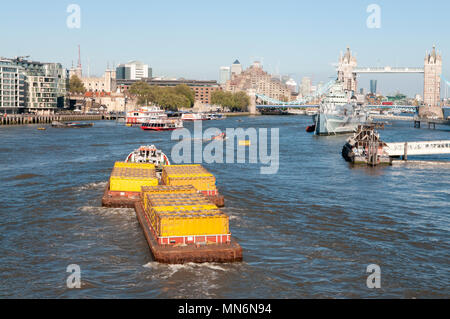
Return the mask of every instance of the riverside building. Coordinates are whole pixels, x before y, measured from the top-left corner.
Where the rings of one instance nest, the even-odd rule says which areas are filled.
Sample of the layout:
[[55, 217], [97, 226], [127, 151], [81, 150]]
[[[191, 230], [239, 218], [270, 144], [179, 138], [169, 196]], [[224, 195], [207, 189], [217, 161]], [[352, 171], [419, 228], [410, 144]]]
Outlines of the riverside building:
[[66, 95], [68, 84], [67, 70], [63, 68], [60, 63], [45, 63], [27, 60], [19, 58], [13, 59], [1, 59], [1, 82], [0, 97], [1, 105], [0, 109], [6, 113], [21, 113], [25, 112], [41, 114], [52, 114], [59, 108], [63, 108], [66, 103]]
[[4, 59], [0, 59], [0, 112], [4, 114], [5, 113], [21, 113], [25, 107], [24, 76], [21, 67], [15, 65], [9, 60]]
[[[145, 82], [151, 85], [162, 87], [173, 87], [184, 84], [190, 87], [194, 91], [195, 95], [195, 101], [204, 104], [211, 104], [211, 96], [213, 92], [221, 89], [217, 81], [208, 81], [186, 80], [182, 79], [178, 80], [141, 79]], [[124, 80], [117, 79], [117, 88], [122, 92], [127, 92], [132, 85], [138, 81], [134, 80]]]
[[278, 79], [274, 78], [264, 70], [259, 62], [254, 62], [252, 66], [239, 74], [232, 74], [231, 80], [227, 81], [225, 88], [226, 90], [234, 93], [242, 91], [249, 93], [250, 89], [256, 93], [281, 101], [290, 101], [292, 98], [291, 90]]

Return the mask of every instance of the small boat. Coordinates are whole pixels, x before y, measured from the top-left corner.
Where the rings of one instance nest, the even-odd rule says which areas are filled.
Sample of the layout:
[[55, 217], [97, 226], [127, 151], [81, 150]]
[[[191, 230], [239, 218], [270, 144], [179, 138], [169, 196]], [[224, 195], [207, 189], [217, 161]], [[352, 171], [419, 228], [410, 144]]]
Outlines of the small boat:
[[184, 113], [183, 115], [182, 113], [181, 119], [184, 121], [199, 121], [210, 120], [211, 118], [204, 114], [198, 113]]
[[37, 130], [40, 130], [43, 131], [47, 129], [44, 127], [41, 127], [37, 128]]
[[218, 135], [213, 137], [212, 136], [212, 140], [225, 140], [227, 139], [226, 134], [227, 133], [223, 132]]
[[181, 128], [183, 128], [183, 123], [181, 120], [177, 119], [163, 119], [161, 120], [151, 120], [147, 122], [142, 124], [141, 127], [142, 130], [161, 131], [172, 131]]
[[306, 128], [306, 132], [311, 133], [313, 133], [315, 131], [316, 127], [316, 125], [314, 124], [312, 125], [311, 125]]
[[342, 150], [342, 155], [345, 160], [353, 164], [366, 164], [370, 166], [383, 165], [392, 165], [392, 160], [386, 150], [387, 144], [381, 140], [379, 135], [375, 130], [375, 125], [359, 125], [356, 131], [352, 137], [348, 139]]
[[95, 125], [92, 123], [84, 123], [74, 122], [64, 123], [56, 121], [53, 121], [52, 123], [52, 127], [61, 128], [81, 128], [92, 127]]

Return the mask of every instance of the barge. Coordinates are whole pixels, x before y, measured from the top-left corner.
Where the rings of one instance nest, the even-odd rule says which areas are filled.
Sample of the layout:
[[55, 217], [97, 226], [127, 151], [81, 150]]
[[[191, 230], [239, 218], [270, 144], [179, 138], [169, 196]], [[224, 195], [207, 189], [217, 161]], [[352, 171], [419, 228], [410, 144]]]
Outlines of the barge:
[[163, 166], [161, 178], [157, 178], [155, 165], [150, 163], [136, 163], [116, 162], [103, 196], [102, 205], [109, 207], [121, 207], [134, 208], [138, 220], [141, 225], [151, 251], [156, 261], [169, 264], [216, 262], [235, 262], [242, 261], [242, 248], [231, 236], [229, 225], [229, 217], [218, 208], [209, 198], [214, 197], [219, 197], [215, 184], [215, 177], [200, 165], [167, 165]]
[[231, 237], [229, 242], [221, 243], [208, 243], [206, 236], [196, 236], [204, 238], [192, 238], [192, 242], [188, 244], [162, 245], [158, 243], [156, 234], [144, 210], [143, 203], [139, 201], [135, 203], [135, 209], [136, 215], [142, 228], [150, 250], [156, 261], [167, 264], [201, 263], [212, 262], [224, 263], [239, 262], [243, 260], [242, 247]]

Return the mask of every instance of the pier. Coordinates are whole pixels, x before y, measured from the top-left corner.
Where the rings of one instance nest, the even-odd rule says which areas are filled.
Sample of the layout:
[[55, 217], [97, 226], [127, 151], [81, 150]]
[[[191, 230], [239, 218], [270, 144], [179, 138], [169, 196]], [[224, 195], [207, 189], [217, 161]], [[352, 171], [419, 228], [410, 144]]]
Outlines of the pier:
[[428, 125], [429, 130], [430, 129], [432, 128], [434, 129], [436, 128], [436, 124], [441, 125], [450, 125], [450, 120], [448, 119], [430, 119], [422, 118], [424, 119], [418, 118], [414, 118], [414, 127], [417, 128], [421, 128], [421, 126], [423, 123]]
[[446, 154], [450, 154], [450, 140], [442, 140], [438, 141], [429, 141], [411, 142], [391, 143], [387, 143], [386, 150], [389, 156], [392, 157], [403, 156], [403, 160], [407, 160], [408, 155], [431, 155]]
[[54, 121], [62, 122], [73, 121], [88, 121], [109, 120], [113, 120], [117, 119], [113, 116], [104, 115], [100, 114], [96, 115], [66, 114], [42, 115], [29, 115], [20, 114], [16, 115], [12, 115], [2, 116], [0, 121], [0, 125], [18, 125], [41, 124], [50, 124]]

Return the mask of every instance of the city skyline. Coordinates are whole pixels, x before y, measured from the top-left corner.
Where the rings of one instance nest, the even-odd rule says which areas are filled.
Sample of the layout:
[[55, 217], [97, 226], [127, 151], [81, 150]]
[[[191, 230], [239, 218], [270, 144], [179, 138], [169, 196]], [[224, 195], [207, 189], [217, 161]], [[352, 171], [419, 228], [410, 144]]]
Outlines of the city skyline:
[[[172, 5], [153, 2], [130, 1], [126, 7], [114, 3], [77, 1], [81, 9], [81, 29], [71, 29], [66, 26], [68, 2], [42, 1], [28, 4], [27, 9], [19, 11], [19, 3], [5, 3], [0, 14], [0, 26], [15, 31], [4, 34], [4, 43], [0, 55], [7, 57], [30, 55], [32, 60], [60, 62], [67, 68], [77, 64], [77, 45], [81, 45], [82, 62], [85, 75], [89, 64], [90, 75], [102, 75], [107, 66], [113, 66], [133, 60], [139, 60], [153, 68], [155, 76], [179, 77], [203, 80], [218, 80], [218, 69], [222, 66], [230, 66], [237, 58], [246, 69], [254, 60], [262, 60], [264, 69], [272, 74], [290, 75], [299, 83], [302, 77], [307, 76], [317, 83], [336, 75], [333, 63], [337, 63], [340, 52], [348, 46], [357, 54], [359, 66], [393, 66], [422, 67], [426, 49], [430, 51], [434, 43], [443, 54], [443, 76], [450, 78], [450, 64], [445, 56], [450, 50], [450, 42], [445, 40], [445, 15], [450, 7], [448, 1], [434, 1], [432, 6], [428, 3], [419, 3], [376, 1], [381, 9], [381, 29], [369, 29], [365, 23], [370, 14], [366, 10], [370, 2], [352, 1], [340, 4], [329, 1], [319, 4], [288, 1], [281, 1], [276, 5], [249, 1], [245, 3], [231, 1], [226, 4], [198, 1], [191, 3], [178, 2]], [[423, 78], [413, 75], [391, 76], [362, 76], [359, 83], [368, 90], [370, 79], [377, 79], [380, 92], [387, 93], [399, 91], [412, 95], [423, 92]], [[45, 46], [36, 34], [45, 34]], [[17, 11], [22, 16], [17, 20]]]

